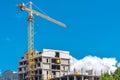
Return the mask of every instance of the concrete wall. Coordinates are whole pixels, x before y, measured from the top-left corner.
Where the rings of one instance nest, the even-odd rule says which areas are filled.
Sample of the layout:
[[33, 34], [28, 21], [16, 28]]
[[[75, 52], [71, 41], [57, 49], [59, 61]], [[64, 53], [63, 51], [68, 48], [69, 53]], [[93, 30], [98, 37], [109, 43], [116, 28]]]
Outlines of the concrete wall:
[[[58, 77], [68, 74], [68, 71], [71, 71], [69, 70], [70, 68], [69, 69], [70, 65], [69, 61], [70, 63], [69, 59], [70, 60], [69, 56], [69, 52], [67, 51], [52, 50], [48, 49], [44, 49], [43, 52], [39, 52], [35, 53], [35, 57], [34, 59], [36, 64], [35, 65], [34, 69], [37, 70], [42, 70], [42, 74], [38, 73], [37, 74], [40, 74], [36, 77], [40, 77], [40, 75], [44, 75], [44, 79], [46, 80], [48, 77], [49, 76], [51, 75], [53, 77]], [[20, 70], [18, 71], [19, 75], [20, 76], [24, 79], [25, 78], [24, 75], [26, 72], [24, 71], [28, 68], [27, 67], [25, 63], [25, 62], [27, 59], [26, 60], [26, 55], [23, 56], [25, 57], [22, 57], [19, 61], [19, 66], [18, 68], [22, 70], [20, 72]], [[52, 63], [52, 60], [56, 59], [54, 60], [59, 59], [60, 61], [60, 63], [56, 63], [56, 61]], [[56, 68], [52, 69], [52, 65], [56, 66]], [[52, 72], [55, 72], [55, 74], [54, 76]], [[35, 75], [36, 73], [34, 70]]]

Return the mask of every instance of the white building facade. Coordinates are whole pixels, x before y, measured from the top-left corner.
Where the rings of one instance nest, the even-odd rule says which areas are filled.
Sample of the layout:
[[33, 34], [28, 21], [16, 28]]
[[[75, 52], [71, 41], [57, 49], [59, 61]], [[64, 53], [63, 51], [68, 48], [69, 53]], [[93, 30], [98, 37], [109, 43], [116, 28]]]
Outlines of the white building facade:
[[[43, 49], [43, 51], [41, 52], [36, 51], [35, 54], [34, 60], [35, 64], [34, 67], [34, 71], [33, 73], [35, 74], [33, 80], [40, 80], [42, 77], [44, 80], [48, 80], [49, 78], [60, 77], [66, 75], [68, 75], [70, 71], [70, 60], [69, 51], [54, 50], [48, 49]], [[18, 74], [19, 80], [28, 80], [27, 71], [27, 67], [26, 62], [27, 60], [25, 54], [19, 61]]]

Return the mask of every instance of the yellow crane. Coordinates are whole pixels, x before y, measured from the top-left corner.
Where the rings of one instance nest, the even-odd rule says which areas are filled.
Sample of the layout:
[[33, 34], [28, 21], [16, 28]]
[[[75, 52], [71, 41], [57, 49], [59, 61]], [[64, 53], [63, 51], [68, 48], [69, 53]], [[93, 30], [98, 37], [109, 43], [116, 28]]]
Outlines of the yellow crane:
[[26, 61], [28, 72], [28, 80], [33, 80], [34, 74], [35, 76], [34, 71], [34, 63], [35, 65], [34, 59], [35, 55], [34, 54], [35, 50], [34, 52], [34, 33], [33, 18], [33, 14], [38, 16], [39, 17], [40, 17], [54, 23], [60, 26], [65, 27], [67, 26], [65, 24], [50, 17], [39, 12], [32, 9], [32, 2], [29, 2], [29, 7], [25, 7], [27, 6], [23, 3], [17, 5], [18, 8], [20, 8], [20, 10], [25, 11], [29, 12], [28, 13], [28, 51], [26, 55], [27, 59], [27, 63]]

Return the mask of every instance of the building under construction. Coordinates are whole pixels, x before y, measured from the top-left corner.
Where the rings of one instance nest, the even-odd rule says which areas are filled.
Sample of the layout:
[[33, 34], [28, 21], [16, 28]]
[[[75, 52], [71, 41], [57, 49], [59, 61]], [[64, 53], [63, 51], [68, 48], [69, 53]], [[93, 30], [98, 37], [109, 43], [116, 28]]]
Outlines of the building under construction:
[[[93, 75], [93, 70], [87, 71], [86, 73], [88, 74], [78, 72], [70, 73], [70, 58], [69, 51], [54, 50], [48, 49], [43, 49], [43, 51], [41, 52], [35, 51], [34, 54], [35, 55], [33, 60], [34, 60], [35, 63], [33, 69], [33, 75], [31, 75], [31, 79], [34, 80], [99, 80], [99, 76], [98, 76], [94, 74]], [[25, 52], [24, 56], [20, 58], [22, 59], [19, 60], [18, 74], [18, 78], [20, 78], [17, 80], [29, 80], [28, 74], [29, 76], [29, 71], [27, 65], [29, 64], [27, 59], [27, 52]]]
[[[52, 78], [59, 77], [64, 75], [68, 75], [68, 74], [70, 71], [70, 63], [69, 52], [67, 51], [53, 50], [47, 49], [43, 49], [43, 51], [41, 52], [37, 52], [37, 51], [33, 54], [35, 55], [34, 60], [35, 64], [34, 65], [33, 71], [32, 80], [40, 80], [40, 79], [44, 80], [48, 80]], [[19, 80], [28, 80], [28, 70], [27, 65], [30, 63], [27, 63], [27, 51], [24, 56], [19, 60], [19, 67], [18, 72]]]
[[100, 76], [92, 75], [86, 75], [82, 74], [78, 75], [74, 74], [69, 74], [71, 75], [66, 75], [59, 77], [54, 78], [51, 80], [100, 80], [99, 77]]
[[[93, 80], [94, 76], [89, 76], [93, 78], [92, 79], [90, 78], [86, 79], [88, 78], [79, 78], [74, 76], [74, 78], [70, 76], [70, 78], [69, 79], [70, 65], [70, 60], [69, 51], [65, 51], [55, 50], [45, 49], [41, 52], [35, 51], [34, 44], [34, 32], [33, 19], [33, 15], [35, 15], [42, 18], [54, 23], [60, 26], [65, 27], [67, 26], [63, 23], [52, 18], [37, 11], [32, 9], [33, 3], [31, 2], [29, 2], [29, 7], [28, 7], [23, 3], [17, 5], [17, 6], [21, 11], [25, 11], [28, 12], [28, 48], [27, 53], [26, 51], [24, 55], [19, 61], [18, 72], [18, 76], [19, 80], [52, 80], [50, 79], [54, 80]], [[67, 79], [66, 78], [65, 76], [67, 75]]]

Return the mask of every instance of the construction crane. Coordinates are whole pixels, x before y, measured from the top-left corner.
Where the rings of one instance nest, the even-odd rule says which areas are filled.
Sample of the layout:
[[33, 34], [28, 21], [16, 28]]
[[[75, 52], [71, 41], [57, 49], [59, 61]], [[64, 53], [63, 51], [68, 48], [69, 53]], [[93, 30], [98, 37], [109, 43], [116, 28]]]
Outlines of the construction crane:
[[39, 17], [40, 17], [54, 23], [60, 26], [65, 27], [67, 26], [65, 24], [50, 17], [41, 13], [36, 11], [32, 9], [32, 2], [29, 2], [29, 7], [25, 7], [27, 6], [23, 3], [17, 5], [18, 8], [20, 8], [20, 10], [25, 11], [29, 12], [28, 13], [28, 51], [26, 55], [27, 61], [26, 61], [28, 73], [28, 80], [33, 80], [34, 75], [35, 77], [34, 70], [34, 63], [35, 65], [34, 59], [35, 55], [33, 54], [35, 53], [34, 48], [34, 33], [33, 18], [33, 14], [38, 16]]

